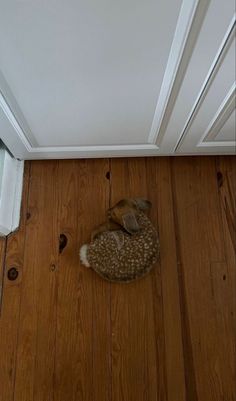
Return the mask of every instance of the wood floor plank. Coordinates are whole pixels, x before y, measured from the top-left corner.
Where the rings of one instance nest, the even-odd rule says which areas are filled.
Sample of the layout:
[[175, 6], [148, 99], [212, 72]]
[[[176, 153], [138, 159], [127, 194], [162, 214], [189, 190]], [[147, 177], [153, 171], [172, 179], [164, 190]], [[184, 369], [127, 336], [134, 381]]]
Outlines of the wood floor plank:
[[232, 382], [230, 384], [232, 391], [230, 400], [236, 401], [236, 394], [234, 386], [236, 382], [236, 298], [236, 216], [236, 156], [217, 157], [216, 168], [216, 172], [218, 180], [218, 185], [222, 223], [222, 230], [224, 239], [226, 263], [225, 269], [222, 273], [222, 268], [219, 272], [219, 278], [217, 284], [221, 286], [222, 299], [218, 299], [219, 303], [223, 302], [226, 307], [224, 309], [224, 324], [226, 327], [227, 333], [228, 353], [229, 365], [232, 369], [229, 373]]
[[3, 281], [3, 276], [5, 260], [6, 248], [6, 238], [4, 237], [0, 237], [0, 316], [1, 314], [1, 309], [2, 299]]
[[[155, 272], [136, 282], [125, 285], [123, 284], [112, 284], [112, 401], [145, 401], [160, 400], [164, 401], [166, 398], [166, 392], [164, 374], [164, 354], [162, 332], [163, 320], [162, 322], [160, 285], [157, 283], [156, 289]], [[118, 159], [111, 162], [112, 183], [111, 194], [111, 205], [123, 198], [132, 197], [147, 197], [147, 191], [145, 159]], [[153, 302], [158, 302], [155, 306], [155, 312], [160, 311], [159, 316], [154, 316]], [[155, 339], [155, 333], [160, 334], [159, 338]], [[153, 294], [153, 289], [157, 292]]]
[[[9, 401], [13, 400], [14, 386], [16, 370], [16, 358], [18, 337], [19, 317], [22, 282], [22, 277], [24, 270], [24, 249], [28, 200], [28, 194], [30, 175], [30, 162], [25, 162], [24, 173], [24, 182], [21, 213], [20, 226], [19, 230], [9, 236], [7, 240], [7, 244], [5, 264], [2, 300], [2, 308], [0, 320], [0, 383], [1, 401]], [[17, 268], [18, 276], [15, 281], [9, 281], [7, 277], [7, 271], [13, 267]]]
[[185, 368], [191, 380], [187, 380], [187, 399], [202, 401], [229, 400], [234, 400], [233, 369], [231, 359], [225, 356], [232, 354], [234, 339], [232, 335], [232, 321], [230, 317], [229, 304], [226, 294], [230, 291], [229, 297], [233, 300], [232, 286], [230, 287], [224, 279], [224, 273], [227, 266], [224, 242], [221, 225], [214, 157], [204, 157], [200, 158], [173, 159], [173, 170], [175, 198], [177, 233], [180, 257], [179, 273], [182, 302], [182, 312], [184, 319], [184, 334]]
[[53, 401], [54, 381], [55, 327], [57, 295], [56, 280], [58, 261], [58, 247], [59, 243], [57, 218], [58, 216], [57, 195], [58, 173], [58, 163], [53, 161], [40, 162], [36, 161], [31, 163], [31, 178], [29, 192], [28, 218], [25, 241], [24, 274], [22, 286], [21, 304], [19, 326], [19, 336], [17, 354], [17, 367], [15, 387], [15, 401], [21, 400], [34, 401]]
[[58, 275], [58, 296], [57, 319], [55, 388], [55, 400], [60, 401], [68, 400], [95, 401], [110, 401], [110, 395], [110, 284], [102, 280], [91, 270], [81, 265], [79, 259], [79, 249], [82, 244], [90, 241], [91, 230], [103, 221], [109, 200], [109, 182], [106, 177], [106, 173], [109, 169], [109, 160], [81, 160], [79, 161], [61, 161], [59, 166], [60, 186], [60, 200], [59, 219], [60, 233], [65, 234], [68, 240], [67, 246], [60, 255]]
[[0, 269], [1, 273], [3, 270], [3, 261], [5, 257], [5, 252], [6, 238], [4, 237], [0, 237], [0, 267], [1, 271]]
[[[185, 400], [185, 378], [182, 339], [181, 317], [178, 278], [178, 271], [177, 266], [178, 262], [175, 241], [175, 233], [173, 203], [170, 162], [170, 158], [149, 158], [146, 161], [147, 171], [148, 199], [152, 202], [153, 206], [151, 213], [151, 218], [158, 228], [161, 248], [160, 261], [160, 270], [156, 270], [156, 276], [157, 285], [161, 286], [161, 311], [156, 311], [157, 320], [163, 314], [164, 323], [163, 332], [156, 333], [156, 338], [163, 338], [164, 343], [165, 355], [162, 355], [162, 360], [159, 360], [158, 365], [165, 365], [166, 371], [166, 379], [167, 397], [168, 401], [181, 401]], [[154, 311], [159, 302], [155, 299], [154, 306]]]
[[[131, 159], [47, 161], [26, 162], [23, 203], [20, 230], [8, 237], [4, 270], [2, 305], [0, 320], [0, 401], [236, 401], [235, 385], [236, 379], [236, 272], [235, 233], [236, 209], [236, 157], [147, 158]], [[89, 241], [92, 228], [104, 220], [105, 209], [124, 197], [146, 197], [152, 201], [151, 219], [158, 228], [160, 238], [161, 254], [160, 262], [147, 277], [130, 284], [110, 284], [79, 263], [79, 247]], [[19, 274], [15, 281], [9, 281], [7, 274], [10, 267], [16, 267]], [[64, 249], [60, 248], [60, 233], [67, 238]], [[3, 250], [0, 259], [5, 258]]]
[[216, 166], [216, 170], [218, 181], [218, 185], [220, 197], [221, 208], [223, 215], [223, 220], [224, 226], [228, 229], [225, 232], [225, 241], [233, 247], [230, 253], [234, 257], [236, 253], [236, 157], [222, 157], [217, 157]]

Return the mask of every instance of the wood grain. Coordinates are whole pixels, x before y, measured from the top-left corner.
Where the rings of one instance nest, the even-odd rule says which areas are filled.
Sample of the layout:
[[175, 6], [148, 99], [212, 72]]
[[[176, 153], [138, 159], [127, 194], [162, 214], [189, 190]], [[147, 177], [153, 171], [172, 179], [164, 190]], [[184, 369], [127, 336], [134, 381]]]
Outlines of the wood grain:
[[158, 365], [165, 364], [166, 376], [167, 400], [181, 401], [186, 400], [185, 393], [185, 378], [182, 339], [181, 317], [178, 278], [178, 265], [179, 261], [176, 249], [172, 186], [171, 185], [171, 171], [169, 158], [150, 158], [146, 160], [147, 172], [148, 198], [152, 203], [151, 219], [158, 228], [161, 247], [160, 268], [156, 270], [155, 278], [156, 284], [156, 289], [161, 288], [161, 294], [158, 296], [159, 291], [155, 291], [156, 297], [160, 297], [160, 302], [157, 298], [153, 304], [154, 310], [161, 301], [161, 311], [156, 310], [155, 315], [157, 318], [163, 314], [164, 325], [159, 332], [156, 333], [156, 338], [162, 338], [163, 345], [165, 352], [159, 360]]
[[[5, 264], [4, 274], [2, 304], [2, 308], [0, 320], [0, 375], [1, 401], [13, 400], [16, 370], [16, 359], [18, 343], [19, 318], [22, 284], [22, 277], [24, 270], [25, 233], [26, 229], [28, 198], [28, 192], [30, 181], [30, 162], [25, 162], [24, 179], [24, 184], [22, 202], [20, 225], [19, 230], [9, 236], [7, 240], [7, 244]], [[18, 278], [14, 281], [9, 281], [7, 277], [7, 272], [11, 267], [15, 267], [18, 272]]]
[[95, 160], [91, 161], [68, 161], [59, 163], [60, 190], [59, 199], [59, 218], [60, 233], [64, 233], [68, 239], [68, 244], [59, 257], [58, 280], [58, 296], [57, 317], [55, 391], [55, 400], [62, 401], [68, 399], [68, 393], [70, 400], [102, 400], [106, 401], [110, 400], [110, 285], [102, 280], [91, 270], [81, 265], [79, 259], [79, 248], [84, 242], [89, 241], [92, 229], [104, 219], [105, 210], [108, 206], [109, 184], [105, 174], [109, 169], [109, 163], [105, 160]]
[[[3, 270], [2, 307], [0, 318], [0, 401], [236, 401], [235, 383], [236, 379], [236, 268], [235, 240], [236, 202], [236, 157], [186, 157], [182, 158], [169, 158], [39, 161], [26, 163], [21, 223], [20, 230], [0, 242], [0, 275]], [[79, 246], [89, 241], [92, 228], [103, 222], [106, 209], [123, 197], [145, 197], [152, 201], [151, 219], [159, 230], [161, 253], [160, 261], [149, 275], [140, 281], [128, 284], [110, 284], [79, 263]], [[15, 281], [8, 281], [7, 272], [13, 265], [20, 273]]]
[[[236, 237], [236, 231], [235, 227], [236, 223], [236, 157], [219, 157], [216, 161], [216, 175], [218, 179], [218, 188], [220, 200], [221, 224], [221, 228], [223, 235], [225, 248], [225, 260], [226, 258], [225, 268], [222, 276], [222, 270], [218, 269], [218, 279], [217, 284], [221, 286], [218, 288], [219, 296], [218, 301], [224, 305], [224, 316], [223, 321], [221, 320], [225, 327], [227, 339], [228, 353], [228, 374], [229, 386], [228, 391], [229, 395], [229, 399], [235, 401], [236, 397], [235, 385], [236, 381], [236, 297], [236, 249], [235, 245]], [[218, 317], [222, 319], [221, 314]], [[218, 310], [218, 305], [216, 307]]]
[[29, 191], [28, 210], [28, 218], [25, 239], [24, 268], [24, 275], [22, 283], [21, 304], [19, 326], [17, 357], [17, 368], [15, 386], [15, 400], [40, 401], [49, 401], [53, 400], [54, 382], [54, 365], [57, 291], [56, 280], [58, 261], [58, 223], [57, 219], [58, 197], [57, 181], [58, 177], [58, 162], [31, 162], [31, 179]]
[[5, 263], [6, 247], [6, 238], [4, 237], [0, 237], [0, 314], [1, 316], [1, 311], [2, 297], [3, 281], [4, 267]]
[[[157, 357], [162, 362], [164, 352], [162, 330], [163, 323], [161, 309], [161, 292], [160, 285], [155, 280], [155, 273], [141, 280], [127, 285], [112, 285], [112, 361], [112, 401], [166, 400], [166, 393], [164, 373], [164, 367], [162, 363], [157, 366]], [[119, 200], [125, 197], [147, 197], [146, 165], [144, 159], [119, 160], [112, 160], [111, 165], [112, 183], [111, 204], [115, 204]], [[156, 338], [154, 333], [159, 333], [160, 337]], [[153, 306], [154, 302], [156, 303], [154, 312]], [[159, 312], [158, 316], [153, 315]], [[155, 292], [153, 296], [153, 289]]]
[[214, 158], [202, 157], [204, 158], [196, 158], [174, 159], [173, 164], [173, 171], [175, 191], [176, 223], [178, 227], [178, 243], [181, 260], [180, 269], [180, 288], [182, 299], [182, 313], [184, 317], [183, 334], [185, 358], [185, 369], [189, 376], [187, 384], [187, 399], [212, 401], [219, 400], [235, 400], [235, 387], [233, 383], [235, 366], [233, 368], [231, 356], [227, 359], [226, 355], [235, 356], [234, 346], [233, 323], [231, 313], [231, 302], [234, 298], [235, 286], [235, 279], [233, 284], [227, 284], [234, 277], [233, 266], [228, 267], [231, 271], [231, 276], [228, 281], [224, 280], [227, 264], [220, 212]]

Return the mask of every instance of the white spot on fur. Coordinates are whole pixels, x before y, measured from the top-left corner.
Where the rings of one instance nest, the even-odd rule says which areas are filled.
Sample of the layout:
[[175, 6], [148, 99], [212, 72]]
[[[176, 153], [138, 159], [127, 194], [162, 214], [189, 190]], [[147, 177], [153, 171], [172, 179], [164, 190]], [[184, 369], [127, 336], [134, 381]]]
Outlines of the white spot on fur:
[[88, 245], [86, 244], [84, 244], [80, 249], [80, 259], [83, 265], [87, 267], [90, 267], [90, 265], [88, 261], [87, 256]]

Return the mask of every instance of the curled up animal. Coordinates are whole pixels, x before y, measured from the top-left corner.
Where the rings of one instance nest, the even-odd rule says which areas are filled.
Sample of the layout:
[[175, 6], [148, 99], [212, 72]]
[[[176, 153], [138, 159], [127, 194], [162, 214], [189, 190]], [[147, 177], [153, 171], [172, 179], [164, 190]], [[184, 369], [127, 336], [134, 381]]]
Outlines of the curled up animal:
[[157, 231], [146, 214], [151, 207], [151, 203], [147, 200], [136, 198], [138, 199], [124, 199], [120, 201], [113, 207], [107, 211], [107, 221], [96, 228], [93, 232], [91, 238], [91, 243], [83, 245], [80, 250], [80, 257], [81, 261], [86, 267], [90, 267], [102, 277], [108, 281], [121, 282], [131, 282], [146, 275], [152, 268], [159, 257], [159, 241]]

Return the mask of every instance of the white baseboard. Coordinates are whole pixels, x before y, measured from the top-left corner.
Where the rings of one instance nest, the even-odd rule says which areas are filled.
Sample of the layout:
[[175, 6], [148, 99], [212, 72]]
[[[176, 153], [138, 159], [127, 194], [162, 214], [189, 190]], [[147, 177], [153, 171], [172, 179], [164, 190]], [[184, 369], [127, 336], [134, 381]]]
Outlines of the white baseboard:
[[0, 156], [1, 160], [0, 165], [0, 236], [5, 236], [18, 228], [20, 219], [20, 211], [22, 194], [24, 162], [17, 160], [10, 155], [4, 148], [0, 148]]

